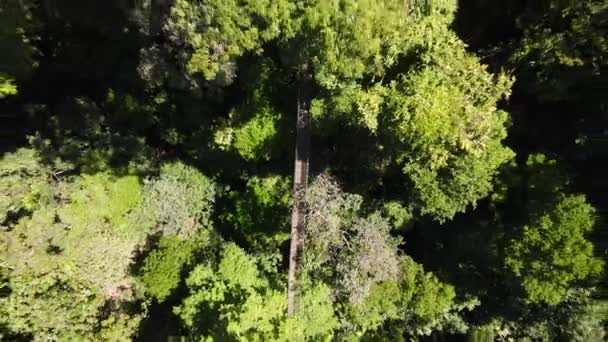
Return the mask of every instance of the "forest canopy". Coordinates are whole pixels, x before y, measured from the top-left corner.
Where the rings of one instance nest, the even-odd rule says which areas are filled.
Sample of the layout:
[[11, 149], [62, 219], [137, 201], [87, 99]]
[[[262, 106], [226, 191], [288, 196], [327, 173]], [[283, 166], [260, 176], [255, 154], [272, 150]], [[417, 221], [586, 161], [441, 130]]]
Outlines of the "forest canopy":
[[424, 341], [513, 341], [604, 341], [608, 322], [605, 261], [607, 254], [606, 212], [608, 183], [603, 167], [608, 157], [608, 77], [608, 4], [603, 0], [538, 2], [470, 0], [263, 0], [59, 1], [7, 0], [0, 3], [0, 315], [0, 339], [46, 341], [83, 340], [120, 341], [164, 341], [173, 338], [207, 341]]

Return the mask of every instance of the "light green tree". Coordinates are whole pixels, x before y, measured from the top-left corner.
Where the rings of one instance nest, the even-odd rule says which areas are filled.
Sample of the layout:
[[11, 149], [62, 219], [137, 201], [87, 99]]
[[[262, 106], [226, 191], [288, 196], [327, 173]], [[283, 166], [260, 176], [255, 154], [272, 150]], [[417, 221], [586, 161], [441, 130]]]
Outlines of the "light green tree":
[[[441, 221], [449, 219], [489, 193], [494, 175], [498, 167], [513, 157], [513, 153], [501, 144], [506, 135], [507, 114], [497, 109], [497, 102], [510, 94], [511, 80], [505, 75], [491, 75], [475, 56], [466, 53], [466, 47], [449, 28], [455, 6], [451, 1], [428, 2], [429, 6], [422, 6], [404, 2], [387, 1], [379, 5], [361, 1], [345, 6], [343, 12], [336, 10], [315, 10], [310, 21], [319, 25], [319, 40], [304, 50], [321, 57], [314, 57], [314, 77], [323, 91], [312, 102], [312, 116], [323, 125], [324, 119], [339, 119], [369, 130], [375, 141], [383, 147], [382, 153], [401, 166], [404, 174], [413, 184], [410, 198], [421, 211]], [[373, 25], [380, 20], [383, 25]]]
[[[45, 173], [36, 154], [28, 150], [20, 150], [18, 154], [21, 170], [15, 168], [11, 156], [5, 157], [0, 163], [1, 173], [10, 172], [10, 177], [21, 177], [28, 191], [15, 195], [20, 196], [25, 209], [13, 214], [17, 216], [7, 223], [12, 227], [1, 232], [2, 249], [1, 255], [7, 271], [7, 287], [10, 291], [8, 297], [2, 298], [8, 328], [13, 332], [32, 336], [36, 339], [53, 340], [89, 338], [102, 338], [119, 330], [124, 333], [119, 340], [126, 340], [134, 333], [142, 316], [142, 311], [133, 312], [124, 308], [127, 304], [137, 305], [138, 290], [134, 286], [128, 270], [134, 251], [143, 242], [127, 238], [123, 233], [123, 226], [129, 223], [128, 213], [141, 203], [141, 188], [138, 178], [133, 176], [115, 177], [105, 174], [77, 177], [73, 179], [53, 180], [49, 171]], [[36, 185], [27, 174], [36, 170], [46, 176]], [[15, 189], [2, 186], [0, 191], [4, 197]], [[99, 314], [106, 305], [111, 309], [105, 317]]]
[[248, 52], [260, 53], [262, 44], [276, 38], [281, 34], [289, 34], [289, 27], [286, 22], [296, 6], [292, 2], [283, 0], [277, 1], [264, 0], [260, 1], [250, 1], [232, 0], [228, 1], [208, 0], [195, 2], [183, 0], [178, 0], [173, 3], [166, 25], [166, 30], [177, 40], [184, 41], [193, 48], [193, 52], [186, 64], [187, 70], [191, 73], [202, 73], [205, 79], [212, 80], [224, 74], [233, 72], [235, 59]]
[[[31, 149], [21, 149], [14, 153], [5, 155], [0, 161], [0, 184], [2, 229], [0, 233], [2, 267], [2, 323], [10, 332], [32, 337], [37, 340], [93, 339], [127, 341], [135, 334], [146, 313], [145, 287], [150, 286], [149, 292], [158, 298], [165, 296], [176, 286], [145, 282], [154, 276], [144, 277], [143, 290], [130, 272], [137, 253], [147, 248], [147, 240], [153, 234], [181, 239], [190, 236], [202, 226], [210, 224], [210, 208], [214, 195], [212, 182], [196, 170], [181, 163], [166, 164], [162, 167], [160, 177], [142, 187], [142, 179], [133, 175], [113, 175], [109, 173], [62, 177], [43, 164], [38, 154]], [[177, 267], [185, 262], [181, 260], [171, 263]], [[166, 270], [160, 266], [155, 272]]]
[[586, 202], [584, 196], [568, 195], [559, 195], [550, 207], [540, 213], [536, 214], [529, 225], [524, 226], [519, 237], [511, 242], [505, 261], [506, 266], [512, 271], [520, 282], [526, 294], [526, 300], [533, 303], [543, 303], [554, 305], [559, 304], [575, 283], [597, 275], [602, 271], [602, 262], [594, 257], [592, 244], [585, 238], [585, 234], [592, 230], [594, 223], [594, 208]]
[[564, 172], [556, 161], [547, 158], [543, 155], [537, 154], [529, 157], [526, 165], [527, 171], [528, 200], [527, 205], [530, 213], [527, 224], [517, 230], [515, 234], [507, 244], [504, 261], [507, 268], [515, 277], [525, 294], [524, 300], [531, 303], [559, 304], [571, 290], [600, 274], [604, 264], [594, 256], [593, 245], [586, 237], [594, 228], [596, 216], [595, 209], [586, 201], [585, 196], [568, 193], [568, 180]]
[[303, 297], [306, 305], [302, 315], [292, 319], [286, 318], [286, 309], [287, 301], [284, 289], [274, 288], [268, 278], [263, 275], [258, 265], [258, 261], [233, 243], [226, 243], [216, 261], [210, 259], [194, 268], [186, 281], [190, 293], [174, 311], [189, 329], [193, 337], [207, 339], [266, 341], [284, 341], [301, 340], [330, 337], [339, 323], [334, 315], [330, 292], [327, 286], [318, 284]]

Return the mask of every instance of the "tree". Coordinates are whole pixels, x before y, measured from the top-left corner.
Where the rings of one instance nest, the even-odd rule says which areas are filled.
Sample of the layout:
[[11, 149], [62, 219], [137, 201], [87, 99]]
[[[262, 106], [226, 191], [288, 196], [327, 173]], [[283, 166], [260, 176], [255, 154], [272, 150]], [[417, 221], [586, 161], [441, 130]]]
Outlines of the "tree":
[[176, 291], [182, 282], [183, 273], [193, 267], [195, 262], [205, 250], [212, 248], [210, 232], [205, 230], [187, 240], [172, 236], [166, 237], [162, 237], [156, 246], [145, 259], [142, 266], [138, 271], [138, 280], [152, 297], [156, 299], [159, 303], [163, 302]]
[[[32, 150], [22, 149], [1, 159], [0, 164], [2, 209], [2, 270], [8, 292], [1, 297], [7, 328], [14, 333], [39, 339], [98, 339], [127, 340], [135, 334], [145, 314], [146, 305], [142, 291], [131, 274], [131, 266], [137, 253], [145, 250], [148, 238], [154, 234], [179, 239], [188, 237], [202, 225], [210, 225], [209, 213], [214, 194], [212, 182], [197, 171], [180, 163], [163, 165], [159, 178], [142, 187], [140, 178], [133, 175], [118, 176], [107, 173], [61, 177], [43, 164], [38, 154]], [[161, 297], [171, 290], [159, 286], [149, 289], [156, 297]], [[143, 281], [144, 285], [157, 285]]]
[[31, 12], [34, 5], [28, 1], [9, 0], [3, 3], [0, 7], [0, 48], [6, 52], [0, 57], [0, 99], [10, 95], [17, 95], [17, 87], [15, 84], [15, 77], [23, 79], [27, 77], [33, 66], [33, 58], [36, 53], [35, 48], [31, 45], [32, 33], [32, 16]]
[[227, 118], [221, 120], [214, 134], [213, 144], [220, 150], [233, 150], [247, 161], [254, 162], [267, 161], [276, 156], [278, 151], [281, 151], [281, 143], [285, 138], [284, 126], [285, 118], [274, 102], [280, 91], [281, 76], [275, 63], [269, 58], [261, 58], [261, 60], [248, 69], [246, 75], [242, 76], [245, 87], [244, 99], [242, 103], [231, 110]]
[[353, 325], [347, 333], [372, 338], [386, 338], [399, 339], [404, 335], [413, 336], [420, 336], [429, 335], [434, 331], [449, 330], [452, 324], [458, 324], [466, 326], [457, 315], [453, 315], [455, 295], [454, 288], [441, 282], [431, 273], [425, 272], [422, 266], [416, 263], [410, 257], [405, 257], [399, 266], [401, 274], [398, 278], [383, 281], [373, 286], [368, 297], [360, 302], [349, 305], [347, 313], [349, 322]]
[[365, 217], [360, 196], [343, 192], [335, 181], [327, 175], [321, 175], [312, 182], [305, 198], [307, 208], [306, 253], [304, 257], [303, 276], [304, 284], [314, 284], [320, 282], [331, 284], [337, 303], [337, 311], [343, 322], [339, 329], [341, 338], [360, 338], [364, 336], [372, 338], [399, 338], [405, 334], [411, 336], [429, 335], [434, 331], [465, 331], [467, 327], [458, 312], [472, 309], [476, 304], [475, 300], [460, 302], [456, 301], [454, 287], [440, 281], [431, 272], [425, 272], [422, 266], [399, 250], [400, 239], [391, 236], [391, 230], [401, 227], [391, 225], [388, 218], [376, 211]]
[[183, 0], [178, 0], [172, 5], [166, 28], [173, 40], [178, 40], [184, 42], [192, 48], [193, 52], [185, 62], [187, 70], [191, 73], [202, 73], [205, 79], [212, 80], [225, 74], [233, 73], [234, 60], [247, 52], [259, 52], [263, 43], [275, 38], [280, 34], [288, 34], [289, 30], [284, 23], [289, 17], [294, 5], [286, 1], [259, 1], [254, 3], [235, 0], [227, 1], [221, 1], [211, 0], [199, 2], [190, 2]]
[[513, 273], [525, 294], [524, 298], [527, 302], [554, 305], [559, 304], [571, 289], [598, 275], [602, 270], [602, 262], [594, 257], [593, 246], [585, 237], [593, 229], [595, 222], [595, 210], [582, 195], [568, 194], [567, 179], [555, 160], [548, 159], [543, 155], [531, 155], [526, 165], [528, 172], [527, 178], [528, 194], [527, 208], [529, 212], [526, 224], [518, 229], [507, 243], [504, 262], [508, 270]]
[[[18, 195], [22, 203], [30, 203], [27, 211], [18, 212], [17, 220], [10, 221], [11, 229], [2, 233], [3, 248], [2, 252], [8, 271], [9, 297], [2, 298], [8, 319], [7, 324], [10, 331], [40, 339], [87, 338], [102, 338], [119, 330], [123, 331], [121, 339], [128, 338], [135, 330], [142, 317], [141, 312], [126, 309], [130, 305], [137, 307], [138, 291], [133, 285], [128, 274], [128, 267], [133, 253], [140, 242], [126, 237], [123, 226], [128, 223], [128, 212], [139, 204], [141, 197], [141, 188], [137, 177], [129, 176], [115, 178], [105, 174], [80, 177], [69, 181], [52, 181], [50, 172], [42, 167], [36, 154], [22, 149], [20, 157], [33, 158], [28, 162], [44, 176], [39, 184]], [[20, 170], [13, 167], [10, 157], [3, 160], [0, 166], [4, 172], [11, 170], [14, 177], [19, 175], [27, 177], [28, 170], [22, 162]], [[1, 190], [4, 197], [10, 189], [4, 187]], [[104, 306], [109, 310], [103, 315]]]
[[253, 176], [248, 180], [244, 190], [234, 190], [229, 193], [229, 197], [233, 200], [234, 207], [228, 212], [225, 218], [227, 224], [235, 230], [235, 236], [247, 242], [248, 246], [257, 253], [277, 253], [279, 247], [289, 239], [287, 224], [290, 200], [290, 190], [289, 181], [284, 177], [276, 175], [271, 175], [264, 177]]
[[[593, 290], [602, 271], [603, 263], [595, 253], [589, 235], [596, 225], [596, 211], [583, 195], [572, 193], [572, 181], [561, 163], [542, 154], [532, 154], [527, 161], [519, 164], [513, 163], [503, 169], [490, 205], [484, 209], [488, 213], [479, 213], [457, 223], [452, 229], [460, 228], [463, 232], [439, 240], [452, 246], [440, 257], [454, 259], [454, 263], [439, 262], [442, 272], [451, 273], [450, 279], [463, 292], [478, 296], [481, 301], [480, 307], [473, 313], [471, 323], [475, 327], [473, 334], [481, 336], [485, 334], [499, 338], [530, 338], [556, 340], [569, 340], [565, 328], [569, 323], [575, 329], [579, 315], [586, 311], [597, 300], [599, 293]], [[580, 327], [593, 337], [596, 324], [592, 317], [588, 317], [588, 326]], [[460, 246], [465, 243], [471, 246], [470, 250]], [[476, 222], [482, 216], [485, 222]], [[428, 237], [438, 232], [431, 231]]]
[[576, 283], [597, 275], [602, 271], [602, 263], [593, 257], [593, 245], [584, 237], [594, 226], [594, 210], [585, 200], [584, 196], [559, 195], [548, 209], [540, 213], [536, 213], [529, 225], [523, 227], [519, 237], [509, 245], [505, 262], [507, 268], [513, 272], [526, 293], [526, 300], [533, 303], [543, 303], [554, 305], [560, 303], [571, 287]]
[[[564, 258], [553, 258], [552, 252], [536, 250], [534, 260], [516, 260], [522, 272], [531, 271], [532, 265], [562, 270], [571, 274], [553, 280], [550, 271], [545, 279], [539, 279], [545, 274], [528, 275], [531, 282], [536, 279], [536, 298], [540, 301], [551, 299], [560, 303], [545, 310], [554, 314], [564, 306], [577, 307], [568, 300], [573, 292], [587, 291], [589, 286], [600, 286], [600, 291], [593, 296], [599, 301], [604, 300], [605, 280], [598, 281], [591, 270], [597, 263], [592, 256], [601, 257], [605, 252], [605, 233], [602, 228], [603, 224], [602, 209], [606, 205], [604, 179], [597, 163], [605, 158], [606, 142], [604, 128], [606, 124], [606, 102], [601, 90], [606, 83], [604, 70], [606, 65], [606, 3], [599, 1], [550, 1], [536, 2], [506, 1], [499, 4], [486, 1], [470, 1], [462, 8], [461, 35], [495, 70], [511, 68], [517, 80], [514, 86], [512, 99], [504, 108], [512, 113], [513, 125], [510, 131], [510, 144], [517, 152], [523, 162], [529, 154], [541, 151], [560, 161], [558, 168], [556, 160], [532, 161], [539, 156], [530, 157], [527, 168], [522, 165], [511, 174], [525, 181], [512, 183], [507, 186], [510, 199], [499, 206], [500, 221], [490, 225], [504, 224], [503, 229], [492, 229], [506, 233], [509, 246], [524, 235], [523, 226], [528, 237], [535, 234], [546, 240], [535, 245], [565, 253]], [[554, 332], [557, 325], [566, 326], [565, 321], [554, 325], [543, 318], [547, 313], [542, 310], [547, 304], [528, 304], [517, 305], [508, 319], [522, 323], [518, 330], [523, 337], [533, 330], [523, 322], [530, 321], [544, 321]], [[507, 288], [519, 288], [518, 292], [503, 292], [514, 296], [513, 301], [527, 301], [530, 294], [523, 288], [524, 275], [507, 284]], [[566, 217], [571, 214], [572, 226], [559, 228], [566, 220], [558, 217], [557, 209]], [[561, 246], [576, 242], [580, 243], [576, 252], [564, 251]], [[586, 260], [589, 264], [579, 269], [573, 259]], [[508, 266], [500, 272], [507, 278], [514, 277]], [[552, 227], [550, 231], [532, 225], [542, 222]], [[587, 272], [583, 279], [571, 280]], [[591, 221], [595, 229], [586, 230]], [[547, 286], [551, 280], [555, 281], [556, 286]], [[555, 180], [556, 169], [559, 173], [559, 181]], [[570, 336], [563, 340], [575, 339]], [[563, 233], [570, 229], [573, 233]]]
[[575, 341], [603, 341], [606, 335], [606, 331], [604, 323], [607, 310], [605, 301], [594, 300], [590, 291], [578, 289], [569, 293], [567, 298], [557, 311], [557, 315], [558, 319], [555, 320], [556, 336], [562, 340]]
[[330, 294], [326, 286], [319, 285], [304, 296], [305, 309], [297, 319], [289, 319], [286, 315], [286, 298], [283, 291], [273, 288], [268, 278], [264, 277], [260, 271], [257, 260], [232, 243], [226, 243], [215, 260], [210, 258], [204, 263], [197, 266], [190, 274], [186, 282], [190, 292], [181, 305], [175, 308], [176, 313], [190, 330], [193, 337], [232, 340], [276, 340], [281, 341], [300, 340], [329, 337], [339, 322], [334, 316]]
[[[367, 26], [360, 21], [355, 24], [370, 30], [360, 35], [362, 41], [343, 43], [350, 49], [365, 49], [361, 51], [335, 53], [362, 57], [360, 61], [345, 60], [345, 64], [327, 64], [337, 69], [319, 68], [323, 73], [316, 76], [325, 92], [313, 101], [312, 112], [316, 120], [341, 118], [355, 126], [365, 127], [373, 134], [370, 143], [381, 144], [380, 152], [402, 168], [404, 175], [413, 183], [408, 200], [413, 201], [422, 212], [440, 220], [447, 220], [489, 193], [492, 179], [498, 167], [514, 156], [501, 142], [506, 136], [506, 113], [496, 109], [497, 101], [508, 95], [511, 82], [506, 75], [492, 76], [478, 60], [467, 53], [464, 45], [448, 28], [453, 9], [450, 2], [433, 2], [431, 7], [420, 12], [387, 2], [386, 7], [376, 6], [366, 12], [365, 18], [376, 21], [375, 14], [384, 21], [382, 27], [393, 30], [388, 32], [375, 32], [378, 26]], [[327, 50], [325, 57], [344, 42], [340, 42], [319, 50]], [[411, 15], [392, 18], [394, 14], [404, 12]], [[347, 69], [357, 65], [367, 65], [353, 71]], [[377, 40], [379, 45], [368, 44]]]
[[[315, 32], [312, 37], [296, 35], [290, 42], [302, 50], [301, 60], [307, 60], [307, 54], [311, 55], [311, 72], [318, 94], [312, 102], [311, 113], [324, 129], [324, 121], [341, 120], [354, 127], [363, 127], [371, 133], [370, 144], [380, 144], [380, 153], [388, 154], [391, 162], [400, 166], [407, 182], [413, 185], [403, 197], [412, 202], [421, 212], [441, 221], [449, 219], [489, 193], [498, 167], [513, 157], [513, 153], [501, 144], [506, 135], [506, 113], [496, 109], [497, 102], [508, 94], [511, 82], [505, 75], [491, 76], [477, 60], [466, 53], [465, 47], [448, 28], [454, 8], [450, 2], [433, 3], [428, 7], [411, 7], [406, 3], [395, 3], [388, 1], [377, 7], [367, 2], [346, 4], [339, 9], [330, 7], [335, 4], [321, 5], [310, 12], [310, 18], [306, 18], [300, 32]], [[377, 21], [382, 21], [382, 25], [373, 25]], [[349, 134], [344, 132], [331, 132], [335, 134]], [[358, 141], [348, 141], [356, 145]]]

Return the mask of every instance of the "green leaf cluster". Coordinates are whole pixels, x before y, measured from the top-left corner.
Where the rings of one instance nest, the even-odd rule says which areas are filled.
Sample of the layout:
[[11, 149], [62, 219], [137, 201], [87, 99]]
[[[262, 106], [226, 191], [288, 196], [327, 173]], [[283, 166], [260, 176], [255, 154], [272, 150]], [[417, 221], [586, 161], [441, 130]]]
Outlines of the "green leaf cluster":
[[[128, 273], [132, 255], [140, 241], [128, 239], [121, 232], [121, 226], [128, 223], [128, 213], [141, 202], [141, 185], [135, 176], [115, 177], [105, 174], [79, 176], [73, 180], [53, 181], [49, 177], [39, 179], [48, 190], [49, 195], [38, 199], [36, 207], [31, 207], [30, 214], [22, 217], [7, 231], [2, 231], [2, 260], [6, 262], [9, 296], [2, 299], [8, 317], [7, 324], [11, 331], [32, 336], [37, 339], [48, 339], [99, 338], [119, 327], [110, 322], [122, 322], [131, 328], [122, 340], [133, 334], [141, 317], [140, 313], [127, 310], [122, 305], [135, 299], [137, 292]], [[18, 152], [24, 161], [30, 160], [31, 166], [40, 165], [40, 160], [30, 151], [22, 150]], [[9, 155], [0, 165], [3, 173], [18, 170]], [[3, 196], [14, 189], [3, 185], [1, 189]], [[107, 305], [115, 306], [104, 317], [103, 310]]]
[[[348, 312], [350, 321], [356, 326], [356, 335], [361, 336], [365, 335], [378, 337], [382, 336], [389, 337], [397, 331], [413, 336], [428, 335], [437, 330], [447, 329], [455, 323], [449, 320], [461, 320], [455, 315], [450, 315], [450, 311], [455, 310], [455, 291], [453, 287], [440, 281], [432, 273], [426, 272], [421, 265], [406, 256], [400, 265], [402, 273], [398, 279], [381, 282], [374, 286], [368, 297], [362, 302], [350, 306]], [[399, 326], [396, 331], [390, 326]], [[398, 338], [399, 334], [395, 334], [393, 338]]]
[[593, 256], [593, 245], [584, 237], [594, 226], [594, 209], [585, 201], [585, 197], [580, 195], [559, 195], [547, 210], [537, 214], [529, 224], [523, 227], [521, 235], [512, 241], [509, 247], [505, 261], [507, 268], [515, 274], [526, 294], [526, 300], [535, 303], [545, 303], [551, 305], [555, 305], [561, 302], [568, 291], [575, 283], [598, 275], [602, 270], [604, 264]]
[[286, 295], [284, 290], [272, 288], [267, 278], [263, 277], [255, 259], [233, 243], [225, 243], [216, 263], [210, 260], [195, 267], [186, 280], [190, 292], [181, 305], [175, 308], [175, 312], [190, 330], [194, 337], [205, 339], [242, 340], [264, 341], [269, 340], [278, 341], [305, 340], [331, 336], [338, 323], [334, 316], [330, 293], [327, 287], [320, 285], [307, 291], [302, 300], [305, 309], [303, 314], [295, 319], [286, 319]]
[[286, 178], [276, 175], [261, 177], [254, 176], [249, 179], [243, 191], [231, 191], [229, 195], [233, 200], [234, 210], [226, 215], [226, 222], [233, 227], [250, 245], [254, 249], [259, 252], [276, 249], [289, 238], [288, 234], [287, 219], [289, 213], [290, 195], [291, 186]]
[[246, 95], [240, 104], [231, 110], [227, 119], [220, 120], [220, 124], [214, 133], [214, 145], [221, 150], [234, 150], [244, 159], [251, 162], [268, 161], [281, 149], [280, 140], [285, 135], [279, 131], [283, 128], [284, 114], [272, 103], [273, 97], [277, 91], [276, 78], [280, 78], [276, 65], [268, 58], [263, 58], [260, 62], [256, 63], [248, 73], [251, 79], [246, 78]]
[[326, 175], [321, 175], [312, 182], [304, 200], [308, 209], [303, 276], [305, 285], [326, 282], [331, 285], [337, 313], [341, 320], [339, 338], [356, 340], [364, 338], [397, 339], [404, 335], [413, 336], [429, 335], [434, 331], [466, 331], [467, 325], [458, 312], [472, 309], [475, 305], [456, 303], [456, 293], [452, 286], [441, 281], [430, 272], [425, 272], [422, 266], [400, 252], [398, 248], [400, 240], [390, 235], [390, 230], [403, 225], [391, 226], [388, 219], [376, 211], [366, 215], [362, 205], [362, 198], [357, 195], [344, 193], [336, 182]]
[[211, 226], [211, 217], [215, 194], [215, 185], [211, 180], [194, 168], [181, 162], [166, 163], [161, 168], [159, 178], [145, 185], [144, 190], [144, 199], [141, 206], [130, 215], [133, 223], [130, 227], [135, 229], [152, 230], [167, 236], [177, 236], [184, 239], [194, 235], [201, 226]]
[[[515, 49], [509, 57], [509, 62], [514, 64], [518, 68], [535, 78], [535, 82], [528, 82], [528, 87], [539, 93], [542, 99], [552, 101], [568, 98], [585, 97], [585, 93], [576, 88], [585, 85], [586, 79], [592, 80], [597, 77], [600, 66], [608, 62], [608, 45], [605, 13], [608, 9], [608, 5], [602, 0], [592, 0], [582, 2], [562, 1], [548, 1], [536, 6], [532, 6], [518, 18], [517, 24], [523, 32], [522, 39], [516, 43]], [[585, 87], [584, 91], [594, 91]]]
[[174, 236], [162, 237], [156, 246], [145, 259], [141, 268], [138, 272], [138, 279], [149, 294], [159, 302], [164, 302], [179, 287], [182, 282], [183, 274], [190, 265], [191, 267], [197, 256], [209, 243], [208, 231], [203, 230], [199, 235], [186, 240], [184, 240]]
[[[181, 228], [187, 223], [193, 225], [193, 233], [202, 225], [209, 226], [214, 193], [213, 183], [198, 171], [181, 163], [166, 164], [162, 168], [160, 177], [143, 186], [140, 177], [132, 175], [117, 176], [106, 173], [87, 175], [59, 177], [47, 169], [33, 150], [23, 149], [7, 155], [0, 162], [0, 172], [3, 176], [0, 191], [3, 199], [2, 216], [8, 226], [0, 232], [3, 287], [9, 291], [2, 296], [3, 322], [11, 332], [46, 340], [82, 339], [129, 340], [136, 332], [147, 311], [142, 290], [130, 272], [136, 254], [147, 248], [146, 243], [151, 234], [164, 234], [159, 249], [154, 250], [144, 266], [143, 287], [158, 299], [166, 298], [177, 285], [182, 267], [190, 262], [192, 255], [204, 241], [182, 241], [188, 232]], [[142, 222], [141, 217], [152, 217], [150, 221]], [[170, 269], [173, 273], [159, 274]]]
[[192, 73], [201, 72], [208, 81], [214, 79], [218, 73], [229, 67], [233, 60], [247, 52], [258, 52], [263, 43], [275, 38], [286, 31], [284, 21], [288, 19], [290, 12], [295, 6], [287, 1], [248, 1], [232, 0], [228, 1], [210, 0], [193, 2], [184, 0], [174, 1], [166, 28], [171, 34], [183, 37], [192, 47], [194, 52], [187, 63], [187, 70]]
[[528, 214], [524, 225], [514, 228], [514, 233], [506, 240], [504, 263], [508, 271], [512, 273], [516, 280], [516, 284], [523, 290], [523, 299], [530, 303], [541, 303], [554, 306], [562, 302], [571, 290], [598, 276], [602, 272], [603, 263], [595, 257], [592, 244], [587, 237], [596, 224], [596, 211], [583, 195], [569, 193], [569, 180], [566, 176], [565, 171], [556, 160], [550, 159], [541, 154], [534, 154], [529, 156], [525, 166], [525, 178], [519, 180], [526, 188]]

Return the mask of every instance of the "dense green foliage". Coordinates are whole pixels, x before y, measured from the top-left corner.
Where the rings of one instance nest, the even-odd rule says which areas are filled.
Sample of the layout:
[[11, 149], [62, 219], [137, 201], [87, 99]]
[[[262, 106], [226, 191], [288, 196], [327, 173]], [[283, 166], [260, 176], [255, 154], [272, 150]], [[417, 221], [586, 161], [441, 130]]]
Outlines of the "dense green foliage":
[[[94, 341], [167, 340], [171, 336], [204, 341], [412, 341], [468, 338], [474, 341], [604, 341], [607, 323], [606, 212], [608, 185], [603, 166], [607, 159], [608, 9], [605, 1], [371, 0], [284, 0], [56, 1], [8, 0], [0, 2], [0, 297], [0, 340]], [[297, 315], [288, 318], [287, 277], [290, 213], [296, 205], [304, 215], [303, 248], [298, 275]], [[307, 190], [293, 191], [294, 156], [298, 107], [312, 115], [310, 177]]]
[[[133, 256], [141, 249], [152, 234], [162, 234], [166, 240], [184, 233], [181, 227], [186, 225], [190, 231], [207, 222], [213, 195], [212, 183], [197, 171], [180, 163], [167, 164], [161, 168], [160, 177], [143, 188], [138, 177], [133, 175], [116, 176], [105, 173], [68, 177], [58, 180], [51, 170], [45, 167], [34, 150], [22, 149], [14, 154], [8, 154], [1, 160], [0, 169], [3, 176], [3, 220], [7, 225], [2, 241], [3, 272], [7, 272], [9, 294], [3, 301], [7, 325], [13, 332], [32, 336], [36, 339], [71, 339], [75, 338], [128, 339], [137, 329], [146, 307], [142, 294], [130, 271]], [[165, 289], [147, 280], [151, 277], [148, 273], [143, 282], [156, 297], [166, 296]], [[189, 206], [175, 201], [177, 197], [198, 205], [190, 212], [184, 212]], [[180, 182], [165, 184], [165, 180], [174, 178]]]
[[164, 301], [179, 287], [184, 269], [193, 263], [195, 254], [205, 247], [204, 241], [197, 237], [191, 240], [184, 240], [174, 237], [163, 237], [158, 243], [157, 247], [146, 257], [142, 268], [140, 271], [139, 279], [150, 295], [160, 302]]
[[[14, 332], [33, 335], [37, 339], [66, 339], [81, 337], [105, 336], [117, 329], [123, 330], [123, 338], [128, 337], [136, 327], [141, 316], [131, 314], [120, 306], [130, 302], [135, 305], [137, 289], [132, 286], [128, 272], [129, 259], [138, 242], [127, 237], [123, 232], [130, 227], [128, 213], [141, 201], [141, 187], [137, 178], [132, 176], [114, 178], [106, 174], [86, 175], [71, 180], [55, 181], [50, 178], [50, 172], [41, 165], [35, 154], [28, 150], [20, 150], [18, 155], [10, 155], [2, 159], [3, 174], [13, 173], [27, 182], [29, 169], [45, 176], [36, 184], [26, 184], [26, 191], [14, 194], [17, 203], [9, 206], [9, 213], [16, 209], [30, 211], [29, 215], [18, 220], [3, 236], [3, 258], [8, 274], [8, 285], [11, 290], [10, 295], [4, 301], [8, 325]], [[99, 315], [106, 302], [118, 308], [105, 317]], [[15, 158], [30, 165], [14, 165]]]
[[593, 248], [591, 243], [585, 239], [584, 234], [593, 227], [593, 217], [592, 208], [582, 196], [560, 196], [548, 210], [532, 221], [530, 226], [524, 226], [520, 235], [509, 245], [505, 262], [508, 268], [513, 271], [516, 276], [521, 278], [528, 300], [532, 302], [543, 302], [554, 305], [559, 303], [574, 281], [584, 279], [601, 272], [601, 263], [593, 258]]
[[287, 341], [326, 336], [330, 336], [339, 322], [334, 318], [330, 294], [327, 287], [320, 285], [312, 289], [303, 298], [305, 309], [302, 315], [295, 320], [286, 318], [286, 292], [271, 288], [268, 278], [262, 277], [255, 258], [248, 255], [236, 245], [227, 243], [221, 253], [216, 265], [204, 264], [197, 266], [185, 280], [191, 293], [175, 311], [195, 336], [205, 336], [223, 340], [243, 339], [250, 340], [283, 340]]

